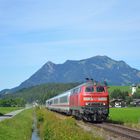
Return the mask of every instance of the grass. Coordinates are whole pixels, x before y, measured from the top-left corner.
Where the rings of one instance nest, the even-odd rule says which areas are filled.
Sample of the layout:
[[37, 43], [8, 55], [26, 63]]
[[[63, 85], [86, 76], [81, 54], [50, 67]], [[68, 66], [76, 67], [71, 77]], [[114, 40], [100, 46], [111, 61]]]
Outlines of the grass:
[[110, 93], [114, 91], [116, 89], [118, 89], [122, 91], [129, 91], [127, 92], [131, 93], [131, 87], [129, 86], [110, 86], [108, 90], [109, 92]]
[[123, 124], [130, 126], [134, 127], [132, 126], [134, 126], [138, 128], [140, 128], [140, 107], [133, 107], [131, 108], [110, 108], [110, 121]]
[[30, 109], [28, 110], [26, 110], [15, 116], [14, 118], [5, 120], [1, 122], [0, 123], [0, 140], [29, 140], [31, 139], [32, 127], [32, 110]]
[[81, 128], [77, 125], [75, 119], [71, 118], [73, 117], [64, 118], [66, 119], [61, 119], [56, 116], [55, 113], [49, 111], [45, 109], [37, 109], [37, 115], [38, 125], [40, 132], [41, 138], [44, 140], [94, 140], [101, 140], [101, 138], [93, 136], [93, 134], [89, 132], [86, 132]]
[[16, 110], [24, 108], [22, 107], [0, 107], [0, 114], [2, 115], [10, 112]]

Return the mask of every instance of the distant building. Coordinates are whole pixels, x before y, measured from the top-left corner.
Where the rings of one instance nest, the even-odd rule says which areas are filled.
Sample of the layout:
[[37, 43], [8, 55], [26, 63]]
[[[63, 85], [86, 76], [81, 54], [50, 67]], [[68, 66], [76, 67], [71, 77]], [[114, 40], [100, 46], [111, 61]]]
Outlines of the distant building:
[[136, 92], [137, 88], [137, 87], [134, 83], [132, 86], [132, 95]]
[[111, 100], [110, 101], [110, 105], [113, 107], [119, 108], [120, 107], [125, 107], [125, 103], [126, 104], [124, 100], [122, 99], [113, 99]]
[[39, 105], [35, 100], [33, 103], [33, 107], [38, 107]]
[[140, 106], [140, 99], [133, 99], [133, 101], [129, 104], [136, 106]]

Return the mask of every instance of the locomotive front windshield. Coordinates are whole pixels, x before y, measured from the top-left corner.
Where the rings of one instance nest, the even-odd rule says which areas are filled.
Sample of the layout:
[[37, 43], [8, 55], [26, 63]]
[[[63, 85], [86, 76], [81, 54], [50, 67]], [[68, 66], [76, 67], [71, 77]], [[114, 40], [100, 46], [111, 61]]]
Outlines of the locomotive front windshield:
[[87, 88], [86, 86], [85, 92], [94, 92], [94, 87], [90, 86], [88, 86]]
[[98, 86], [97, 88], [96, 86], [96, 91], [99, 92], [104, 92], [105, 91], [103, 86]]
[[85, 88], [85, 92], [95, 92], [93, 91], [98, 92], [105, 92], [105, 90], [103, 86], [99, 86], [95, 87], [95, 90], [93, 86], [88, 86]]

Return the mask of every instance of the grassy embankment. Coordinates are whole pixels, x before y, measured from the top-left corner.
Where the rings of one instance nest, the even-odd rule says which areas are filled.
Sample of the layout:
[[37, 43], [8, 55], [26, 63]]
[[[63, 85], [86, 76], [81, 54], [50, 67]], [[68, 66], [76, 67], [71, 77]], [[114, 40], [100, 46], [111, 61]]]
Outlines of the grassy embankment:
[[110, 108], [110, 121], [115, 122], [121, 123], [125, 125], [133, 127], [138, 128], [140, 129], [140, 107], [135, 107], [131, 108]]
[[0, 107], [0, 115], [2, 115], [13, 111], [16, 110], [22, 109], [24, 107]]
[[45, 109], [36, 109], [37, 115], [38, 125], [40, 132], [41, 138], [44, 140], [94, 140], [101, 140], [101, 138], [97, 137], [95, 137], [92, 133], [88, 132], [86, 132], [76, 124], [76, 120], [71, 117], [67, 117], [64, 119], [60, 119], [56, 114]]
[[15, 116], [14, 118], [5, 120], [1, 122], [0, 123], [0, 140], [29, 140], [31, 139], [32, 129], [32, 119], [33, 115], [32, 114], [32, 110], [30, 109], [28, 110], [26, 110]]

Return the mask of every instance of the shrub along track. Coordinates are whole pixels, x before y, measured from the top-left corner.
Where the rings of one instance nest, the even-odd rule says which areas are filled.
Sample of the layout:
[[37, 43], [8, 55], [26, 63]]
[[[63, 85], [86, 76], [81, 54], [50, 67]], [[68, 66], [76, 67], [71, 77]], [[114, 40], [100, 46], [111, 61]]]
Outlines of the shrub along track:
[[[85, 122], [77, 120], [76, 122], [78, 126], [82, 127], [84, 130], [88, 131], [92, 131], [94, 129], [93, 134], [95, 130], [96, 131], [99, 131], [95, 134], [98, 135], [105, 137], [105, 139], [111, 139], [109, 138], [115, 139], [116, 136], [116, 140], [121, 139], [119, 140], [123, 139], [122, 140], [126, 139], [133, 140], [140, 140], [140, 131], [138, 130], [132, 129], [128, 127], [116, 124], [104, 122], [102, 123], [95, 123]], [[64, 119], [68, 116], [61, 115], [63, 114], [55, 113], [57, 117], [62, 118], [60, 119]], [[106, 134], [102, 131], [99, 130], [101, 129], [106, 131], [110, 133], [107, 134], [106, 132]], [[98, 130], [96, 129], [95, 128], [98, 128]]]

